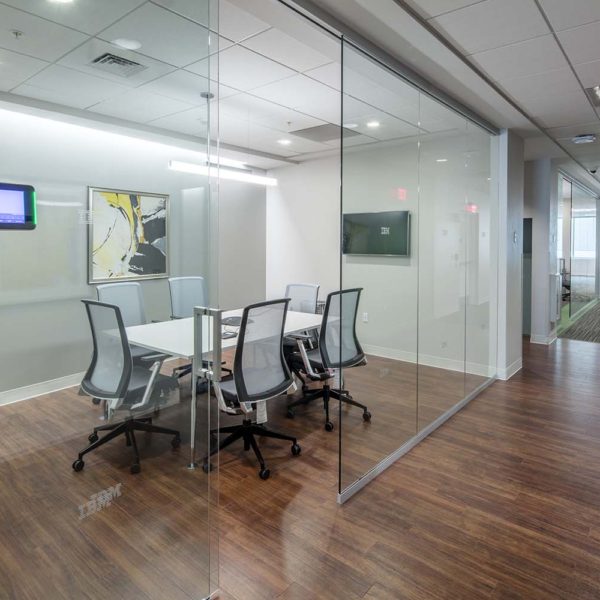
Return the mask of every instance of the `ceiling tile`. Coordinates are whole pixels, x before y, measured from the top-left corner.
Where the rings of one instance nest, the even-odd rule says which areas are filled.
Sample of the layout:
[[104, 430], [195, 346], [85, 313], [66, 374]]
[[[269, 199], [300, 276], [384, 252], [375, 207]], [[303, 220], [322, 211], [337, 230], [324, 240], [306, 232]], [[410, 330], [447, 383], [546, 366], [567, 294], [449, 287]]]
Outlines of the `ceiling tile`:
[[56, 65], [52, 65], [30, 78], [25, 84], [16, 88], [14, 93], [81, 109], [126, 91], [127, 87], [96, 77]]
[[[202, 59], [209, 55], [209, 40], [208, 29], [153, 4], [147, 3], [142, 6], [114, 25], [101, 33], [99, 37], [107, 41], [122, 38], [138, 40], [142, 45], [140, 53], [175, 66], [182, 67]], [[220, 40], [221, 47], [229, 43]]]
[[408, 0], [408, 4], [412, 6], [416, 10], [424, 17], [429, 18], [437, 16], [443, 13], [449, 12], [475, 4], [482, 0]]
[[20, 84], [33, 75], [46, 67], [49, 63], [38, 59], [5, 50], [0, 49], [0, 91], [8, 91]]
[[189, 104], [163, 96], [144, 91], [140, 89], [133, 89], [108, 100], [100, 103], [90, 108], [91, 111], [107, 115], [130, 120], [137, 122], [146, 122], [185, 110], [192, 108]]
[[330, 63], [307, 71], [304, 74], [337, 90], [341, 90], [341, 65], [335, 61]]
[[301, 72], [329, 63], [330, 59], [322, 54], [283, 32], [277, 29], [272, 28], [243, 42], [244, 46], [269, 58]]
[[577, 64], [595, 61], [600, 59], [600, 22], [596, 22], [557, 33], [560, 41], [569, 58], [573, 64]]
[[[199, 95], [204, 92], [216, 92], [216, 82], [212, 82], [212, 87], [208, 79], [184, 70], [178, 70], [150, 82], [141, 87], [142, 90], [158, 94], [188, 103], [192, 105], [206, 104], [206, 99]], [[219, 86], [219, 98], [223, 99], [239, 92], [225, 86]]]
[[583, 93], [576, 78], [569, 67], [552, 71], [521, 77], [512, 78], [504, 81], [502, 87], [514, 96], [531, 99], [555, 97], [563, 93], [569, 92], [574, 93], [578, 91], [583, 95]]
[[328, 122], [340, 123], [340, 97], [338, 92], [318, 82], [303, 75], [294, 76], [253, 90], [252, 94]]
[[248, 12], [232, 4], [226, 0], [220, 0], [219, 11], [219, 34], [235, 42], [238, 42], [248, 37], [256, 34], [269, 28], [269, 25]]
[[206, 107], [199, 107], [180, 112], [153, 120], [148, 123], [154, 126], [204, 138], [206, 137], [208, 127], [207, 122], [207, 111]]
[[499, 82], [516, 77], [526, 76], [562, 68], [567, 68], [568, 64], [553, 35], [549, 34], [506, 46], [471, 55], [470, 58], [479, 66], [493, 79]]
[[[243, 91], [247, 91], [260, 86], [289, 77], [296, 73], [292, 70], [287, 68], [258, 54], [240, 46], [234, 46], [219, 53], [219, 81], [226, 86]], [[201, 74], [206, 73], [208, 60], [204, 60], [188, 66], [186, 70]]]
[[541, 6], [555, 31], [559, 31], [600, 20], [600, 2], [597, 0], [579, 0], [575, 1], [555, 0], [540, 0]]
[[[173, 71], [175, 67], [141, 54], [116, 47], [109, 43], [93, 37], [87, 42], [74, 50], [61, 59], [58, 64], [99, 77], [110, 80], [125, 86], [134, 87]], [[105, 53], [110, 53], [139, 63], [145, 66], [144, 70], [127, 77], [109, 73], [94, 67], [90, 63]]]
[[431, 21], [438, 29], [448, 35], [466, 54], [470, 54], [507, 45], [549, 33], [549, 29], [533, 0], [487, 0], [435, 18]]
[[321, 120], [312, 117], [248, 94], [240, 94], [222, 100], [219, 105], [220, 115], [221, 120], [231, 118], [251, 121], [282, 132], [286, 132], [324, 124]]
[[575, 65], [574, 67], [584, 87], [593, 87], [600, 84], [600, 59], [592, 62], [579, 64]]
[[[0, 4], [0, 47], [48, 61], [56, 60], [89, 38], [84, 34], [10, 7]], [[12, 33], [13, 29], [20, 31], [24, 34], [17, 39]]]
[[548, 129], [548, 131], [553, 138], [558, 139], [569, 139], [578, 135], [586, 133], [593, 133], [600, 134], [600, 121], [593, 121], [579, 124]]
[[209, 28], [209, 21], [216, 22], [216, 17], [209, 12], [215, 4], [205, 0], [153, 0], [155, 4], [162, 6], [189, 19]]
[[89, 34], [94, 35], [110, 25], [146, 1], [144, 0], [103, 0], [99, 2], [95, 0], [79, 0], [71, 4], [54, 3], [47, 0], [3, 0], [4, 3], [58, 23]]

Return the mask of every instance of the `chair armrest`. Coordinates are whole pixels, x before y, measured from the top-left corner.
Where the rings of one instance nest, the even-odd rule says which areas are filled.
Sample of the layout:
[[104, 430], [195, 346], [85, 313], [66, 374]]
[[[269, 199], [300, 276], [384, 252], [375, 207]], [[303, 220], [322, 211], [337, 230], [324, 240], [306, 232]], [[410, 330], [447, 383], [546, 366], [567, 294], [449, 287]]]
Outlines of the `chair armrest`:
[[310, 334], [298, 332], [299, 333], [294, 333], [286, 334], [285, 337], [300, 340], [310, 340], [313, 338]]

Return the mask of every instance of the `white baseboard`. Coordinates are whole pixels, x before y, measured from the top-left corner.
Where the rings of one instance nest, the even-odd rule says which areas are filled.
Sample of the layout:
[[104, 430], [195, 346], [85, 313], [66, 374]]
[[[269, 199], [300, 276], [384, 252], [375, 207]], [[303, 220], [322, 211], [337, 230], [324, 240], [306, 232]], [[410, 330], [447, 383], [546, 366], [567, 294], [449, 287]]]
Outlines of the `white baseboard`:
[[[469, 374], [477, 375], [485, 377], [494, 377], [496, 373], [494, 367], [483, 364], [469, 362], [465, 363], [464, 361], [429, 355], [418, 353], [418, 364], [426, 366], [460, 372], [466, 371]], [[363, 345], [364, 352], [369, 355], [397, 360], [415, 364], [417, 361], [417, 353], [410, 352], [389, 348], [370, 345]]]
[[497, 378], [503, 380], [508, 380], [519, 371], [522, 369], [522, 358], [520, 358], [505, 368], [498, 367]]
[[531, 343], [545, 345], [549, 345], [555, 342], [557, 338], [556, 333], [552, 332], [550, 335], [546, 336], [534, 334], [531, 335], [530, 338]]
[[47, 381], [41, 382], [26, 386], [5, 391], [0, 393], [0, 405], [5, 405], [42, 395], [59, 391], [71, 387], [78, 386], [81, 382], [86, 372], [82, 372]]

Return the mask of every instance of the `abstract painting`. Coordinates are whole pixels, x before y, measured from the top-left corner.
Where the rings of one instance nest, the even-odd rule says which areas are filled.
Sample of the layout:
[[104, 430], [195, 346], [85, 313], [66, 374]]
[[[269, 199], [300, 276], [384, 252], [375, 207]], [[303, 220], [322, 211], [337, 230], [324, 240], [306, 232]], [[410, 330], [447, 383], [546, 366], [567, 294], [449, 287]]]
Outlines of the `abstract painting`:
[[165, 195], [95, 188], [89, 188], [89, 283], [112, 282], [164, 277], [168, 276], [168, 259], [167, 218], [169, 196]]

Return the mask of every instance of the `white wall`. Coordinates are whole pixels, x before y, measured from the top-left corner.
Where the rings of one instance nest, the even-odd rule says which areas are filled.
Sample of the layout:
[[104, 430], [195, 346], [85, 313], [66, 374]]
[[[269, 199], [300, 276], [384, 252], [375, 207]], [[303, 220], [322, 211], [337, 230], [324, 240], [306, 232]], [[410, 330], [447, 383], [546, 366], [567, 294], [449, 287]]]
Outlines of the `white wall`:
[[[34, 231], [0, 231], [0, 392], [81, 372], [87, 368], [91, 350], [89, 329], [80, 299], [95, 297], [95, 290], [87, 284], [87, 228], [85, 220], [88, 186], [170, 194], [169, 236], [171, 275], [208, 274], [210, 262], [208, 196], [203, 177], [167, 170], [168, 160], [199, 162], [196, 152], [168, 145], [19, 113], [0, 110], [0, 181], [34, 185], [37, 191], [38, 207], [38, 228]], [[218, 217], [224, 223], [221, 247], [233, 249], [223, 254], [218, 275], [236, 284], [222, 286], [222, 304], [230, 305], [240, 299], [237, 282], [249, 289], [247, 260], [264, 254], [264, 230], [259, 226], [247, 228], [247, 220], [259, 206], [255, 219], [260, 224], [264, 211], [264, 188], [224, 182], [221, 189], [225, 200], [230, 199], [231, 213], [226, 204]], [[167, 319], [170, 314], [167, 280], [142, 281], [148, 319]], [[264, 276], [251, 275], [257, 280], [248, 295], [253, 298], [264, 295]], [[240, 260], [244, 246], [253, 248], [253, 253]], [[264, 271], [264, 260], [258, 271]]]
[[512, 131], [504, 130], [501, 134], [499, 142], [499, 229], [500, 233], [499, 242], [498, 315], [498, 376], [503, 379], [508, 379], [522, 368], [522, 242], [524, 183], [524, 144], [522, 139]]
[[278, 186], [267, 188], [266, 233], [266, 298], [275, 298], [283, 296], [287, 283], [295, 282], [317, 283], [321, 285], [320, 298], [324, 299], [329, 292], [339, 289], [340, 266], [339, 262], [340, 218], [340, 173], [339, 156], [274, 170], [269, 174], [278, 179]]

